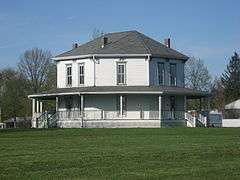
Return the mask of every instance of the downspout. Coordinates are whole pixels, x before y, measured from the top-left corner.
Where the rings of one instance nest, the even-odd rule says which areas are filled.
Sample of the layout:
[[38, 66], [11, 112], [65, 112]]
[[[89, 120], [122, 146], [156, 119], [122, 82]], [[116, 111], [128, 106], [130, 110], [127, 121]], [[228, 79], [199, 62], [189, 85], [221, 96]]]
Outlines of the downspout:
[[148, 77], [149, 75], [148, 80], [148, 86], [150, 86], [150, 82], [151, 78], [150, 73], [150, 65], [151, 55], [147, 55], [147, 59], [146, 59], [148, 63]]
[[96, 86], [96, 59], [94, 55], [93, 55], [94, 69], [94, 85], [92, 86]]

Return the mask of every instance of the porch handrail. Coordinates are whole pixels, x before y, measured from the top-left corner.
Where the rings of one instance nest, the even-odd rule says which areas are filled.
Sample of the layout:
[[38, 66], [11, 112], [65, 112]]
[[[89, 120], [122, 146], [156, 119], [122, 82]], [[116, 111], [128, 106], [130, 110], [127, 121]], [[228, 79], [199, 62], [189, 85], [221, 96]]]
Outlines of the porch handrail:
[[48, 128], [52, 128], [57, 127], [57, 121], [58, 121], [57, 117], [57, 113], [56, 112], [54, 113], [49, 117], [47, 119]]
[[185, 117], [186, 121], [188, 121], [191, 125], [192, 127], [196, 127], [196, 119], [195, 115], [190, 113], [191, 112], [185, 112]]
[[199, 112], [197, 120], [201, 123], [206, 127], [207, 127], [207, 117], [203, 115], [200, 113]]
[[[78, 120], [82, 118], [85, 119], [130, 119], [147, 120], [151, 119], [154, 120], [158, 120], [159, 118], [159, 111], [145, 111], [141, 110], [131, 111], [124, 111], [122, 115], [117, 111], [94, 110], [85, 110], [82, 112], [78, 110], [69, 110], [65, 111], [63, 110], [57, 112], [58, 116], [58, 118], [63, 120], [66, 119], [70, 119], [74, 120], [74, 119]], [[164, 120], [168, 121], [173, 120], [184, 120], [185, 111], [162, 111], [161, 114], [161, 119]]]
[[46, 111], [42, 113], [41, 113], [39, 117], [36, 118], [36, 128], [47, 128], [48, 124], [48, 120], [51, 116], [55, 114], [55, 111]]
[[44, 112], [40, 114], [38, 115], [40, 116], [36, 117], [36, 128], [39, 128], [41, 124], [42, 125], [44, 125], [41, 127], [45, 127], [46, 126], [45, 122], [46, 124], [46, 118], [47, 112]]

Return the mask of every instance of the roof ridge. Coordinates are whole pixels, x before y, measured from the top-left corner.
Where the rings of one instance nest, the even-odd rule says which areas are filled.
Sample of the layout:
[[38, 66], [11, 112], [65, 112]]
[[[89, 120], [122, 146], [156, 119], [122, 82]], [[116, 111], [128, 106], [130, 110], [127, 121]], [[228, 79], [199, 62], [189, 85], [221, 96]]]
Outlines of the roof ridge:
[[158, 44], [159, 45], [163, 46], [162, 47], [167, 49], [168, 50], [176, 52], [184, 56], [185, 56], [185, 55], [177, 50], [172, 48], [173, 47], [168, 47], [159, 41], [157, 41], [157, 40], [147, 36], [148, 35], [142, 34], [144, 36], [150, 40]]
[[100, 36], [101, 37], [105, 35], [113, 34], [122, 33], [130, 33], [136, 31], [134, 32], [138, 32], [135, 30], [128, 30], [130, 31], [125, 31], [111, 32], [107, 33]]
[[137, 36], [140, 37], [141, 41], [141, 42], [144, 46], [148, 52], [150, 54], [151, 54], [151, 50], [147, 45], [144, 40], [142, 36], [142, 33], [141, 33], [137, 31], [135, 32], [137, 32]]

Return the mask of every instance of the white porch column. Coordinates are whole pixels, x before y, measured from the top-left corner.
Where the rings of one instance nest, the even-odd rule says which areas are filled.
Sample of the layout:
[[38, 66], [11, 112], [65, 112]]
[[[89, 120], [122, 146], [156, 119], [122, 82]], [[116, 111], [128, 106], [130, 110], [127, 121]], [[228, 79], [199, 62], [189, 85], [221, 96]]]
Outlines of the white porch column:
[[123, 114], [123, 97], [124, 96], [120, 95], [120, 115], [122, 118]]
[[38, 114], [39, 110], [39, 101], [38, 100], [36, 101], [37, 105], [36, 111]]
[[57, 112], [59, 108], [58, 104], [59, 100], [57, 96], [56, 98], [56, 105], [55, 103], [56, 108], [56, 112]]
[[83, 115], [84, 109], [84, 95], [80, 95], [80, 110], [82, 115]]
[[44, 102], [40, 101], [40, 113], [42, 113], [43, 109], [43, 103]]
[[32, 99], [32, 123], [31, 124], [33, 125], [31, 125], [34, 129], [36, 126], [36, 121], [35, 123], [36, 119], [35, 114], [36, 110], [35, 112], [36, 108], [35, 110], [36, 100], [34, 99]]
[[35, 99], [32, 99], [32, 116], [34, 116], [35, 112]]
[[159, 120], [161, 121], [162, 116], [161, 118], [162, 113], [161, 115], [162, 107], [162, 96], [160, 94], [158, 98], [159, 104]]

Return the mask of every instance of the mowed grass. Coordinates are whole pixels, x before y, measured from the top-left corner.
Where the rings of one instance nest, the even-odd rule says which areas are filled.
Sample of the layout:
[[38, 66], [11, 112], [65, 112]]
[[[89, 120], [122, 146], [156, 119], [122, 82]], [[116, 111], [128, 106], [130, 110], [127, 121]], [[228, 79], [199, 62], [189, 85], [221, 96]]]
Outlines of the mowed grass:
[[124, 180], [131, 179], [184, 179], [182, 180], [193, 179], [240, 179], [240, 129], [182, 128], [164, 128], [160, 129], [59, 129], [37, 130], [33, 129], [25, 130], [0, 130], [0, 179], [104, 179], [120, 179]]

